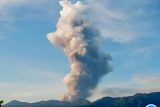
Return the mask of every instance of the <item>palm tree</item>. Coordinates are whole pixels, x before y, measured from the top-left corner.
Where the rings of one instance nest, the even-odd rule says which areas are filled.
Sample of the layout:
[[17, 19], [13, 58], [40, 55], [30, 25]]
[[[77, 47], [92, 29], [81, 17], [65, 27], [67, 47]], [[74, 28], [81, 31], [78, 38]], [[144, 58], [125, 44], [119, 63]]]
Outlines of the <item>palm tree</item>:
[[1, 106], [4, 101], [2, 100], [0, 100], [0, 107], [1, 107]]

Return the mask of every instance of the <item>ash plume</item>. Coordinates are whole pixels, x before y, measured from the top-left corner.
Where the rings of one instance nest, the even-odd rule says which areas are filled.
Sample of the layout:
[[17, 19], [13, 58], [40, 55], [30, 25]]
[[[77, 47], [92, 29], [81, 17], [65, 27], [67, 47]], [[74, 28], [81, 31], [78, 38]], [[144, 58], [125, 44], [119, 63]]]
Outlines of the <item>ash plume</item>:
[[112, 60], [110, 56], [103, 53], [101, 51], [99, 47], [100, 37], [98, 30], [94, 28], [90, 21], [88, 20], [87, 15], [87, 6], [82, 3], [82, 2], [78, 1], [74, 4], [67, 0], [59, 1], [62, 8], [60, 12], [60, 17], [57, 24], [57, 29], [54, 33], [49, 33], [47, 36], [50, 42], [55, 45], [62, 48], [64, 52], [68, 57], [70, 62], [70, 66], [71, 70], [70, 73], [65, 76], [63, 82], [67, 85], [68, 89], [68, 91], [64, 96], [63, 94], [62, 100], [70, 101], [74, 101], [80, 99], [85, 99], [91, 96], [93, 90], [95, 89], [99, 82], [102, 77], [106, 74], [111, 71], [111, 68], [108, 62], [108, 61]]

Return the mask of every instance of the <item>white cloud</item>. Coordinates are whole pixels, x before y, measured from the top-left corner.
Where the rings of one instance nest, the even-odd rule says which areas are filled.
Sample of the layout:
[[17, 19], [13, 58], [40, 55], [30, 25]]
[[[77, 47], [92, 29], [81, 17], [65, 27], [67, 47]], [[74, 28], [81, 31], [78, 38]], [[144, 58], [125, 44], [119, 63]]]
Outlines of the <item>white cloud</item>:
[[159, 83], [160, 79], [160, 74], [155, 75], [157, 74], [144, 74], [142, 75], [138, 75], [134, 76], [133, 80], [137, 83], [142, 84], [147, 87], [148, 86], [152, 87], [156, 87], [160, 88], [160, 81]]
[[[62, 81], [64, 74], [61, 72], [57, 72], [50, 69], [34, 65], [26, 63], [24, 65], [19, 64], [17, 66], [12, 64], [11, 65], [9, 63], [11, 70], [7, 72], [7, 68], [4, 70], [5, 74], [1, 69], [0, 73], [4, 75], [0, 75], [0, 97], [6, 102], [8, 102], [12, 100], [16, 100], [23, 101], [32, 102], [44, 100], [59, 99], [60, 96], [68, 90], [66, 88]], [[17, 61], [16, 63], [14, 59], [14, 63], [18, 64], [17, 63]], [[14, 69], [15, 66], [16, 69]], [[11, 62], [12, 63], [12, 59]]]
[[90, 2], [90, 4], [89, 4], [94, 11], [96, 8], [97, 13], [98, 13], [102, 14], [100, 15], [102, 19], [108, 20], [106, 19], [115, 20], [126, 20], [128, 18], [127, 14], [124, 13], [120, 11], [111, 9], [106, 6], [108, 5], [104, 5], [103, 2], [99, 1], [97, 2]]
[[138, 38], [134, 35], [137, 35], [132, 31], [127, 28], [128, 29], [122, 28], [123, 29], [119, 28], [116, 28], [116, 27], [112, 29], [112, 28], [105, 29], [105, 28], [104, 26], [101, 30], [101, 32], [104, 38], [109, 39], [111, 39], [115, 42], [124, 44], [122, 43], [128, 43], [134, 41], [134, 39]]
[[58, 0], [0, 0], [0, 28], [1, 26], [0, 33], [0, 40], [1, 40], [14, 34], [10, 33], [13, 32], [17, 30], [18, 29], [15, 23], [18, 23], [18, 21], [41, 21], [45, 22], [48, 21], [52, 21], [52, 22], [58, 17], [58, 13], [60, 12], [56, 11], [56, 8], [58, 11]]
[[0, 3], [0, 10], [6, 9], [12, 7], [13, 6], [17, 6], [29, 4], [40, 4], [46, 2], [45, 0], [33, 0], [35, 1], [31, 0], [1, 0]]
[[160, 91], [160, 81], [159, 83], [160, 79], [160, 74], [137, 74], [137, 75], [130, 79], [130, 80], [123, 82], [109, 82], [111, 83], [107, 86], [99, 87], [96, 91], [95, 89], [93, 96], [89, 99], [94, 100], [95, 100], [102, 97], [109, 96], [119, 97], [124, 96], [128, 96], [133, 95], [137, 93], [145, 93], [156, 92]]
[[128, 22], [129, 18], [130, 18], [127, 13], [126, 13], [121, 10], [114, 10], [106, 6], [109, 1], [104, 5], [104, 3], [103, 1], [93, 2], [93, 1], [89, 4], [91, 8], [93, 13], [92, 12], [92, 17], [96, 17], [94, 18], [92, 18], [96, 24], [97, 27], [99, 28], [103, 38], [107, 39], [111, 39], [115, 42], [121, 43], [125, 43], [132, 42], [136, 37], [135, 31], [133, 31], [132, 25]]
[[[7, 14], [9, 10], [9, 9], [14, 8], [12, 7], [24, 5], [28, 3], [32, 3], [30, 4], [34, 3], [30, 0], [1, 0], [0, 3], [0, 15], [4, 16], [9, 14]], [[36, 0], [36, 1], [37, 1], [38, 0]]]
[[153, 55], [151, 54], [155, 52], [160, 48], [160, 44], [158, 43], [154, 43], [154, 42], [149, 45], [141, 47], [139, 47], [133, 50], [136, 52], [133, 54], [143, 55], [147, 57], [150, 57], [148, 56]]
[[93, 12], [93, 17], [96, 17], [93, 19], [97, 24], [97, 25], [99, 28], [101, 32], [103, 37], [107, 39], [111, 39], [115, 42], [123, 43], [133, 41], [135, 37], [133, 36], [135, 35], [131, 28], [131, 25], [127, 22], [129, 17], [126, 13], [122, 12], [123, 11], [115, 10], [111, 9], [103, 4], [104, 3], [99, 1], [94, 3], [92, 2], [91, 6], [93, 10], [94, 14]]
[[6, 101], [4, 102], [8, 102], [12, 100], [17, 100], [22, 101], [33, 102], [37, 101], [46, 100], [56, 99], [58, 100], [61, 94], [62, 96], [63, 92], [68, 91], [62, 82], [61, 77], [64, 76], [56, 72], [46, 71], [42, 71], [38, 70], [40, 71], [29, 71], [21, 74], [21, 75], [19, 73], [19, 76], [23, 76], [22, 78], [29, 78], [24, 80], [15, 82], [0, 82], [0, 90], [1, 94], [0, 97]]
[[134, 82], [140, 86], [141, 87], [136, 88], [138, 89], [138, 92], [144, 93], [155, 92], [160, 91], [160, 81], [159, 83], [160, 79], [160, 74], [140, 74], [142, 75], [137, 75], [133, 77], [133, 81], [136, 81]]
[[60, 87], [62, 86], [56, 83], [58, 81], [54, 81], [56, 82], [53, 82], [53, 84], [47, 84], [49, 83], [43, 84], [26, 84], [10, 83], [0, 83], [0, 89], [1, 95], [1, 99], [5, 100], [5, 102], [8, 102], [12, 100], [16, 100], [23, 101], [32, 102], [44, 100], [59, 99], [60, 94], [62, 94], [62, 92], [66, 91], [64, 87]]
[[[126, 0], [122, 0], [122, 3], [118, 2], [120, 1], [112, 0], [103, 0], [99, 1], [93, 0], [95, 1], [88, 0], [90, 5], [91, 5], [93, 12], [92, 19], [97, 22], [97, 25], [95, 26], [99, 27], [102, 33], [102, 36], [107, 39], [111, 39], [115, 42], [122, 43], [129, 43], [135, 41], [135, 40], [147, 35], [152, 32], [150, 27], [149, 27], [151, 24], [151, 22], [146, 18], [152, 15], [151, 13], [153, 12], [149, 12], [147, 11], [149, 6], [153, 4], [147, 0], [138, 1], [136, 0], [129, 0], [131, 1]], [[144, 18], [144, 20], [140, 20], [143, 18]]]
[[[52, 15], [53, 13], [50, 12], [51, 11], [53, 12], [51, 9], [53, 9], [55, 7], [53, 6], [55, 2], [58, 2], [56, 0], [52, 1], [52, 0], [48, 0], [46, 1], [46, 0], [2, 0], [0, 1], [0, 21], [3, 21], [3, 22], [11, 22], [15, 20], [19, 20], [21, 19], [27, 17], [27, 18], [30, 17], [30, 19], [33, 19], [31, 17], [35, 17], [41, 19], [42, 18], [42, 14], [40, 15], [40, 13], [35, 13], [33, 14], [31, 13], [31, 14], [27, 14], [27, 12], [25, 14], [22, 14], [25, 15], [24, 17], [21, 18], [21, 17], [18, 17], [18, 19], [16, 17], [18, 16], [15, 15], [15, 14], [13, 14], [11, 11], [12, 11], [12, 9], [18, 8], [19, 7], [23, 6], [23, 7], [27, 7], [31, 9], [32, 8], [33, 10], [36, 9], [40, 11], [43, 13], [43, 17], [45, 17], [46, 13], [47, 15]], [[50, 9], [50, 6], [53, 6], [53, 8]], [[53, 4], [53, 5], [50, 5], [50, 4]], [[48, 6], [49, 4], [50, 6]], [[48, 5], [45, 5], [48, 4]], [[25, 10], [24, 10], [25, 13]], [[45, 12], [44, 12], [45, 11]], [[32, 15], [31, 14], [32, 14]]]
[[1, 10], [4, 9], [8, 8], [10, 6], [22, 4], [27, 2], [27, 0], [1, 0], [0, 3], [0, 8]]
[[[106, 0], [97, 1], [95, 0], [86, 0], [90, 3], [88, 3], [91, 7], [93, 14], [91, 17], [97, 23], [96, 26], [100, 28], [103, 37], [107, 39], [111, 39], [115, 42], [122, 43], [129, 43], [143, 36], [150, 30], [146, 31], [146, 29], [150, 29], [149, 28], [145, 28], [147, 26], [135, 21], [136, 19], [137, 21], [137, 17], [141, 17], [149, 15], [148, 12], [146, 15], [146, 7], [151, 4], [150, 0], [141, 0], [143, 1], [131, 0], [132, 1], [123, 0], [124, 4], [122, 6], [122, 2], [120, 5], [114, 4], [115, 2], [116, 1]], [[45, 20], [52, 16], [51, 18], [53, 18], [55, 12], [53, 11], [54, 6], [55, 5], [52, 5], [53, 8], [44, 5], [47, 4], [54, 4], [58, 5], [58, 0], [9, 0], [1, 0], [0, 3], [0, 21], [5, 21], [9, 22], [15, 20], [19, 20], [23, 18], [27, 19], [36, 19], [40, 20], [41, 19]], [[40, 13], [32, 14], [26, 14], [25, 13], [23, 17], [14, 18], [17, 17], [10, 14], [10, 10], [14, 7], [18, 7], [19, 6], [30, 6], [34, 8], [34, 9], [37, 8], [43, 12], [39, 14]], [[149, 21], [144, 22], [149, 25]], [[114, 8], [110, 5], [115, 5], [115, 8]], [[46, 9], [43, 8], [48, 8]], [[145, 29], [145, 33], [144, 30], [144, 29]]]

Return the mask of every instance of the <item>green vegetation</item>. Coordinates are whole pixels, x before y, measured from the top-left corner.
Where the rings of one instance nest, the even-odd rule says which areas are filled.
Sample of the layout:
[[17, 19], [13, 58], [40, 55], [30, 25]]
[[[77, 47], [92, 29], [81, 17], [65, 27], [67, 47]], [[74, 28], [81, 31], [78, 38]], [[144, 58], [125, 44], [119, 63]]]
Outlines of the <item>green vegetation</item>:
[[4, 103], [4, 101], [2, 100], [0, 100], [0, 107], [1, 107], [2, 103]]

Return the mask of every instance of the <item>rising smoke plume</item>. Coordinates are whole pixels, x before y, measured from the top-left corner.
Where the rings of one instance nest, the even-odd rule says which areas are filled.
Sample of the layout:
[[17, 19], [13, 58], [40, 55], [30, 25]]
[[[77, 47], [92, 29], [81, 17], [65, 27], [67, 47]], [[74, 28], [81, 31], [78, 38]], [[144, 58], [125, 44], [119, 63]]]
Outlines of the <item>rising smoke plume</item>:
[[93, 26], [87, 18], [87, 6], [78, 1], [74, 4], [67, 0], [59, 1], [62, 8], [60, 12], [60, 16], [59, 20], [57, 24], [57, 29], [54, 33], [49, 33], [47, 36], [50, 42], [57, 46], [61, 47], [67, 56], [68, 56], [70, 63], [71, 72], [65, 76], [63, 82], [67, 85], [68, 89], [68, 93], [66, 93], [61, 100], [72, 101], [80, 99], [85, 99], [91, 96], [93, 89], [95, 89], [99, 82], [102, 76], [106, 74], [111, 71], [111, 67], [109, 66], [108, 61], [111, 60], [111, 57], [101, 52], [99, 46], [99, 40], [100, 36], [98, 30], [93, 27]]

